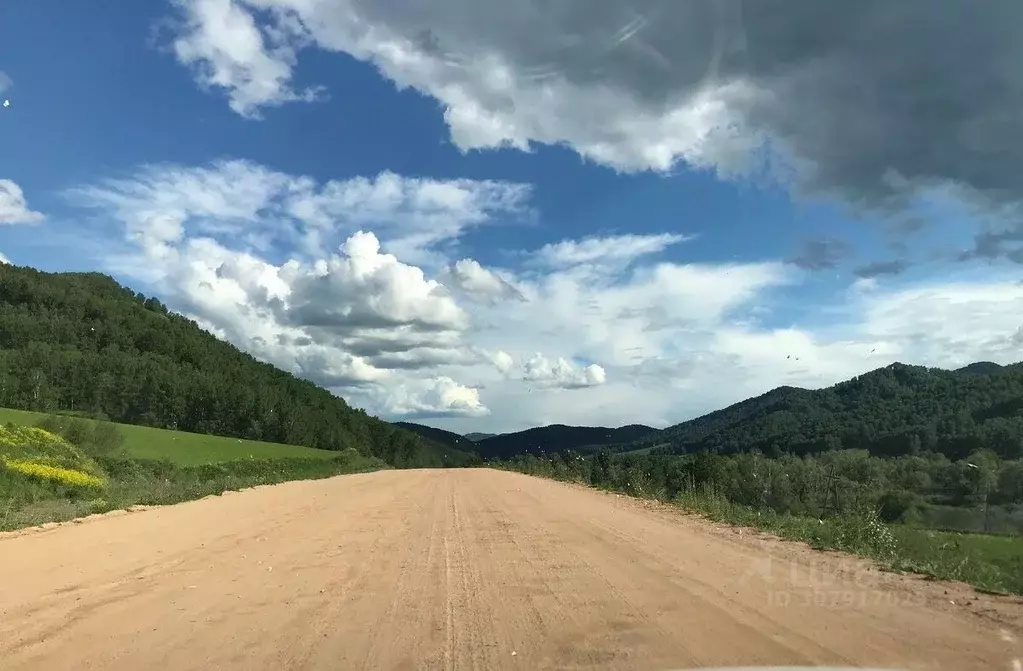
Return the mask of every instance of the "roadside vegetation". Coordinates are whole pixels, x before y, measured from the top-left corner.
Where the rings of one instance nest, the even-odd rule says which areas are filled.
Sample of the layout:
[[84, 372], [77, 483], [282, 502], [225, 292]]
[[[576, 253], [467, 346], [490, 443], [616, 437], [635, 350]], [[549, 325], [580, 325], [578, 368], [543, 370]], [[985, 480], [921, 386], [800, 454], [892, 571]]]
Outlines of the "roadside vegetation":
[[[859, 449], [812, 456], [771, 458], [757, 453], [724, 456], [718, 454], [674, 455], [612, 454], [606, 451], [590, 457], [569, 453], [544, 457], [524, 455], [502, 462], [490, 462], [489, 466], [588, 485], [633, 496], [670, 502], [716, 521], [752, 527], [820, 549], [840, 550], [873, 559], [887, 569], [920, 573], [940, 579], [959, 580], [991, 592], [1023, 594], [1023, 538], [1017, 533], [1003, 535], [946, 531], [929, 527], [926, 517], [927, 501], [919, 492], [926, 486], [947, 489], [947, 495], [978, 503], [1002, 495], [996, 484], [1008, 486], [1018, 507], [1018, 490], [1014, 490], [1017, 462], [1005, 463], [989, 454], [975, 454], [964, 464], [949, 464], [937, 455], [886, 459], [874, 457]], [[927, 479], [948, 468], [962, 477], [938, 484]]]
[[72, 442], [77, 442], [88, 420], [99, 426], [112, 426], [120, 437], [120, 445], [123, 455], [130, 458], [149, 460], [164, 460], [183, 466], [232, 461], [244, 459], [330, 459], [337, 456], [338, 452], [300, 446], [249, 440], [140, 426], [113, 423], [80, 414], [48, 415], [41, 413], [0, 408], [0, 423], [47, 426], [53, 428], [59, 425], [71, 436]]
[[[220, 448], [209, 436], [125, 426], [85, 418], [0, 411], [0, 418], [8, 421], [0, 426], [0, 530], [10, 530], [141, 505], [165, 505], [255, 486], [375, 470], [388, 466], [379, 459], [365, 456], [353, 449], [331, 452], [223, 438]], [[11, 418], [36, 419], [35, 425], [12, 423]]]

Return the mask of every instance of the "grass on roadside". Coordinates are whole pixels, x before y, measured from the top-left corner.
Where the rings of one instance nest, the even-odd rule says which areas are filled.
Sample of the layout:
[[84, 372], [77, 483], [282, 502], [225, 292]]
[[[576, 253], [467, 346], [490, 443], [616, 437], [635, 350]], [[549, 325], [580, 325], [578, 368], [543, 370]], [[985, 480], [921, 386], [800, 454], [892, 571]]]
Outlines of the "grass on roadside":
[[838, 550], [873, 559], [881, 566], [887, 569], [923, 574], [937, 579], [961, 581], [990, 592], [1023, 594], [1023, 538], [938, 531], [883, 523], [873, 509], [869, 507], [838, 517], [821, 519], [777, 513], [736, 504], [710, 491], [682, 493], [674, 503], [717, 521], [756, 528], [791, 540], [802, 541], [817, 549]]
[[[842, 516], [820, 519], [813, 517], [778, 513], [768, 508], [761, 509], [734, 503], [709, 487], [693, 491], [685, 491], [669, 501], [661, 491], [622, 491], [609, 486], [599, 488], [621, 494], [665, 501], [718, 522], [758, 529], [788, 540], [802, 541], [819, 550], [835, 550], [875, 560], [880, 567], [891, 570], [916, 573], [939, 579], [965, 582], [983, 591], [1023, 595], [1023, 537], [944, 531], [884, 523], [873, 508], [868, 506]], [[551, 473], [520, 471], [534, 476], [565, 480], [593, 487], [581, 477], [559, 477]], [[510, 470], [519, 470], [508, 462], [493, 466]]]
[[[4, 410], [0, 412], [0, 532], [142, 505], [166, 505], [256, 486], [377, 470], [388, 467], [382, 460], [364, 456], [354, 449], [338, 452], [122, 425], [80, 418]], [[37, 426], [6, 424], [13, 421], [32, 422]], [[140, 454], [159, 458], [139, 458]]]
[[96, 459], [108, 478], [106, 489], [90, 497], [74, 496], [62, 489], [37, 487], [26, 497], [21, 490], [17, 504], [5, 479], [5, 471], [0, 468], [0, 531], [10, 530], [52, 522], [66, 521], [87, 515], [128, 508], [135, 505], [167, 505], [261, 485], [276, 484], [288, 481], [319, 479], [339, 475], [378, 470], [387, 466], [377, 459], [365, 457], [352, 450], [334, 454], [334, 458], [243, 460], [193, 466], [181, 466], [168, 461], [126, 459], [122, 457], [101, 457]]
[[[248, 440], [123, 424], [114, 424], [124, 437], [123, 450], [127, 456], [138, 459], [166, 460], [181, 465], [194, 465], [232, 461], [242, 459], [333, 459], [337, 452], [306, 447]], [[34, 425], [46, 418], [47, 414], [0, 408], [0, 426], [9, 422], [18, 425]]]

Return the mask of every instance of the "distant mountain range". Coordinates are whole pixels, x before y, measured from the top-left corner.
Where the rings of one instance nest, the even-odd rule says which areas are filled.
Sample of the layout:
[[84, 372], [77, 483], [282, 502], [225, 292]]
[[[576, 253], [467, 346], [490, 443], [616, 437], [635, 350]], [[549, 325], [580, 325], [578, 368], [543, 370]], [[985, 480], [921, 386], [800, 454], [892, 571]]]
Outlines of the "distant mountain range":
[[959, 459], [973, 450], [986, 447], [1012, 459], [1023, 454], [1023, 364], [1004, 366], [982, 361], [953, 371], [895, 363], [818, 391], [785, 386], [712, 413], [668, 428], [640, 442], [665, 452], [678, 453], [710, 450], [724, 452], [750, 451], [807, 453], [835, 449], [866, 449], [875, 454], [888, 456], [917, 451], [936, 451]]
[[352, 447], [397, 466], [456, 466], [526, 454], [650, 451], [664, 453], [760, 451], [771, 454], [861, 448], [882, 456], [929, 450], [958, 459], [979, 448], [989, 448], [1006, 458], [1023, 458], [1023, 363], [1005, 366], [979, 361], [953, 371], [894, 363], [822, 390], [782, 387], [706, 415], [659, 430], [648, 426], [598, 427], [550, 425], [507, 434], [459, 434], [407, 421], [393, 425], [366, 415], [325, 390], [241, 352], [160, 303], [119, 285], [110, 277], [94, 273], [48, 273], [0, 264], [0, 383], [0, 407], [44, 411], [73, 408], [123, 422], [337, 450]]
[[488, 433], [472, 432], [474, 433], [467, 433], [464, 437], [472, 441], [476, 442], [484, 439], [493, 437], [500, 434]]
[[507, 434], [468, 434], [486, 436], [475, 440], [470, 440], [468, 435], [464, 436], [432, 427], [408, 422], [396, 422], [397, 426], [416, 433], [434, 442], [462, 451], [472, 451], [484, 459], [504, 459], [519, 454], [540, 454], [557, 452], [574, 451], [585, 454], [595, 452], [605, 447], [629, 444], [657, 433], [657, 429], [641, 425], [630, 425], [616, 428], [602, 427], [579, 427], [556, 424]]
[[767, 453], [808, 453], [836, 449], [861, 448], [882, 456], [919, 451], [936, 451], [958, 459], [979, 448], [989, 448], [1008, 458], [1023, 457], [1023, 364], [1003, 366], [990, 362], [976, 362], [953, 371], [894, 363], [825, 389], [813, 390], [784, 386], [708, 414], [661, 430], [637, 424], [617, 428], [552, 425], [499, 435], [473, 434], [465, 436], [404, 422], [400, 426], [458, 450], [474, 452], [483, 459], [504, 459], [520, 454], [535, 454], [575, 451], [584, 454], [606, 449], [617, 452], [644, 450], [664, 453], [761, 451]]
[[394, 425], [415, 433], [435, 443], [458, 450], [467, 451], [471, 451], [474, 446], [473, 441], [462, 435], [441, 429], [411, 422], [400, 421], [393, 423]]
[[657, 429], [642, 425], [629, 425], [617, 428], [568, 426], [557, 424], [494, 436], [475, 443], [475, 452], [484, 459], [503, 459], [519, 454], [535, 454], [574, 451], [584, 454], [596, 452], [605, 447], [632, 443], [638, 440], [657, 434]]

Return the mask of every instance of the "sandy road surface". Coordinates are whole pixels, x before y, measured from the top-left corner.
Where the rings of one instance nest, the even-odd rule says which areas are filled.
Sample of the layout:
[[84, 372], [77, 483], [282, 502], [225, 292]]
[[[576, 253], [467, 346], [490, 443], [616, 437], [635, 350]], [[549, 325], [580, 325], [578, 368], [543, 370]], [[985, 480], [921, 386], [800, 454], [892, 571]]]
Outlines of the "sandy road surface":
[[0, 538], [0, 669], [389, 669], [684, 668], [738, 664], [825, 664], [950, 669], [1010, 669], [1021, 656], [1020, 603], [970, 597], [971, 605], [947, 603], [968, 593], [962, 589], [861, 570], [863, 565], [781, 543], [760, 540], [643, 502], [511, 473], [480, 470], [385, 472], [269, 487], [189, 503]]

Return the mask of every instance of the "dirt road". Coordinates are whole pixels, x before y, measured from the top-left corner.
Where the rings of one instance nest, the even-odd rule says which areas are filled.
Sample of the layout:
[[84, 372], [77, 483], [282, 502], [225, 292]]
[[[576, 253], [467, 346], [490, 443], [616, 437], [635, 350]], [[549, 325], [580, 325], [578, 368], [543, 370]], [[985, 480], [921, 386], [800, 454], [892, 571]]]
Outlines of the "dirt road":
[[806, 664], [966, 670], [1013, 669], [1023, 655], [1020, 602], [979, 598], [965, 590], [867, 570], [863, 564], [717, 526], [656, 505], [516, 474], [482, 470], [385, 472], [262, 488], [189, 503], [0, 537], [0, 669], [468, 669], [625, 668], [645, 670], [733, 665]]

